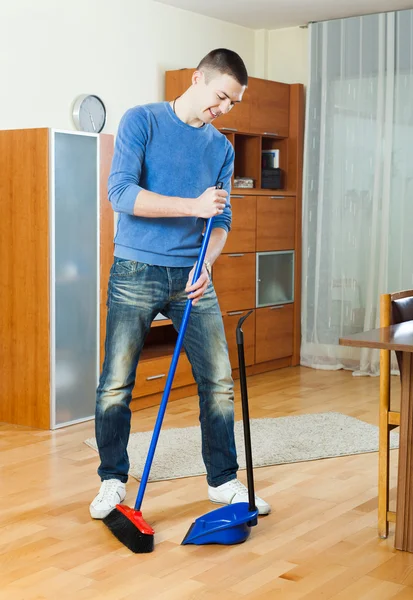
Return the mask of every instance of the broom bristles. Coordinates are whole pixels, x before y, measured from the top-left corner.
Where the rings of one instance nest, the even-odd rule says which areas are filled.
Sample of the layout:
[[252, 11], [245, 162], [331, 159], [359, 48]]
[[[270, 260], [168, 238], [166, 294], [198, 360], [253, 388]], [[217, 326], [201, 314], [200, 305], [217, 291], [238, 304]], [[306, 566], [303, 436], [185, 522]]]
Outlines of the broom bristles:
[[115, 509], [110, 512], [102, 521], [110, 530], [120, 542], [134, 553], [149, 553], [153, 551], [154, 547], [154, 530], [144, 521], [140, 512], [118, 504]]

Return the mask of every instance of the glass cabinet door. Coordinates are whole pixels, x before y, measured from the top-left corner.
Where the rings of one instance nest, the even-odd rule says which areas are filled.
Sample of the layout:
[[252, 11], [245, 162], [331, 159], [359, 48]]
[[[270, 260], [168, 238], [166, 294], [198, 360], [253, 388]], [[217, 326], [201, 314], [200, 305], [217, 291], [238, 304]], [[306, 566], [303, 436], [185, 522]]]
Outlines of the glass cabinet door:
[[257, 291], [256, 306], [261, 307], [291, 303], [294, 301], [294, 251], [280, 251], [278, 252], [267, 252], [257, 253]]
[[52, 388], [55, 396], [52, 400], [52, 427], [89, 418], [94, 415], [99, 359], [99, 330], [98, 326], [99, 308], [99, 250], [98, 246], [99, 226], [98, 182], [97, 178], [98, 137], [60, 132], [52, 132], [52, 181], [51, 246], [52, 345]]

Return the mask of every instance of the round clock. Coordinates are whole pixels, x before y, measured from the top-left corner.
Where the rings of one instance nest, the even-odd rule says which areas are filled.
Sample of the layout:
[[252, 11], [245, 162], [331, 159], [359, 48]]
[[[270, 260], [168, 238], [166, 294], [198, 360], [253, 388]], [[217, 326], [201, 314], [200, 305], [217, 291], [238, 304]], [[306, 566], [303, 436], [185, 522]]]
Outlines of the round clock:
[[98, 133], [103, 130], [106, 120], [106, 109], [102, 100], [97, 95], [82, 94], [75, 100], [72, 111], [72, 115], [74, 123], [77, 129], [85, 132]]

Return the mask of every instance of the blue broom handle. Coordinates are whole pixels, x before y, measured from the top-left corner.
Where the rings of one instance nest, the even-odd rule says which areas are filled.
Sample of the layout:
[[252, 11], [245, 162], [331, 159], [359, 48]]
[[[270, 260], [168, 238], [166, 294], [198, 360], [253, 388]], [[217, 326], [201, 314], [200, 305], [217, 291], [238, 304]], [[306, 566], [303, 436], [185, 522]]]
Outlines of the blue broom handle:
[[[146, 487], [156, 448], [172, 385], [188, 322], [192, 306], [192, 299], [188, 299], [186, 303], [185, 310], [171, 362], [166, 383], [156, 421], [140, 484], [134, 510], [140, 510], [145, 492]], [[206, 227], [193, 278], [192, 284], [196, 282], [201, 274], [212, 229], [212, 222], [213, 216], [207, 220]]]

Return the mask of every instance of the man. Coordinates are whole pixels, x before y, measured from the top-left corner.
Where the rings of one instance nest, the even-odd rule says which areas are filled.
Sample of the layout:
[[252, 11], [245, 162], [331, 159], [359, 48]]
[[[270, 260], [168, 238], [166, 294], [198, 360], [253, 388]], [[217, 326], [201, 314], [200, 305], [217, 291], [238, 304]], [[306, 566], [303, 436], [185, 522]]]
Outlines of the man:
[[[187, 298], [194, 300], [184, 341], [185, 350], [191, 363], [199, 394], [203, 460], [206, 466], [209, 498], [212, 502], [224, 504], [248, 500], [247, 488], [236, 478], [238, 468], [234, 436], [233, 384], [221, 313], [210, 277], [211, 266], [223, 250], [231, 222], [231, 208], [228, 200], [235, 153], [227, 138], [210, 124], [240, 102], [249, 80], [243, 60], [232, 50], [218, 49], [211, 52], [201, 61], [192, 77], [192, 84], [183, 95], [171, 102], [161, 102], [133, 108], [126, 112], [119, 126], [109, 183], [109, 199], [119, 215], [114, 254], [109, 283], [105, 359], [97, 393], [96, 416], [96, 436], [101, 462], [98, 471], [102, 481], [100, 491], [89, 507], [92, 518], [102, 519], [125, 498], [129, 466], [127, 451], [131, 416], [129, 407], [139, 356], [152, 321], [159, 312], [171, 319], [179, 331]], [[214, 217], [213, 228], [202, 273], [195, 285], [191, 284], [206, 218]], [[271, 507], [257, 496], [256, 503], [261, 514], [268, 514]], [[225, 187], [221, 190], [215, 187], [220, 180]]]

